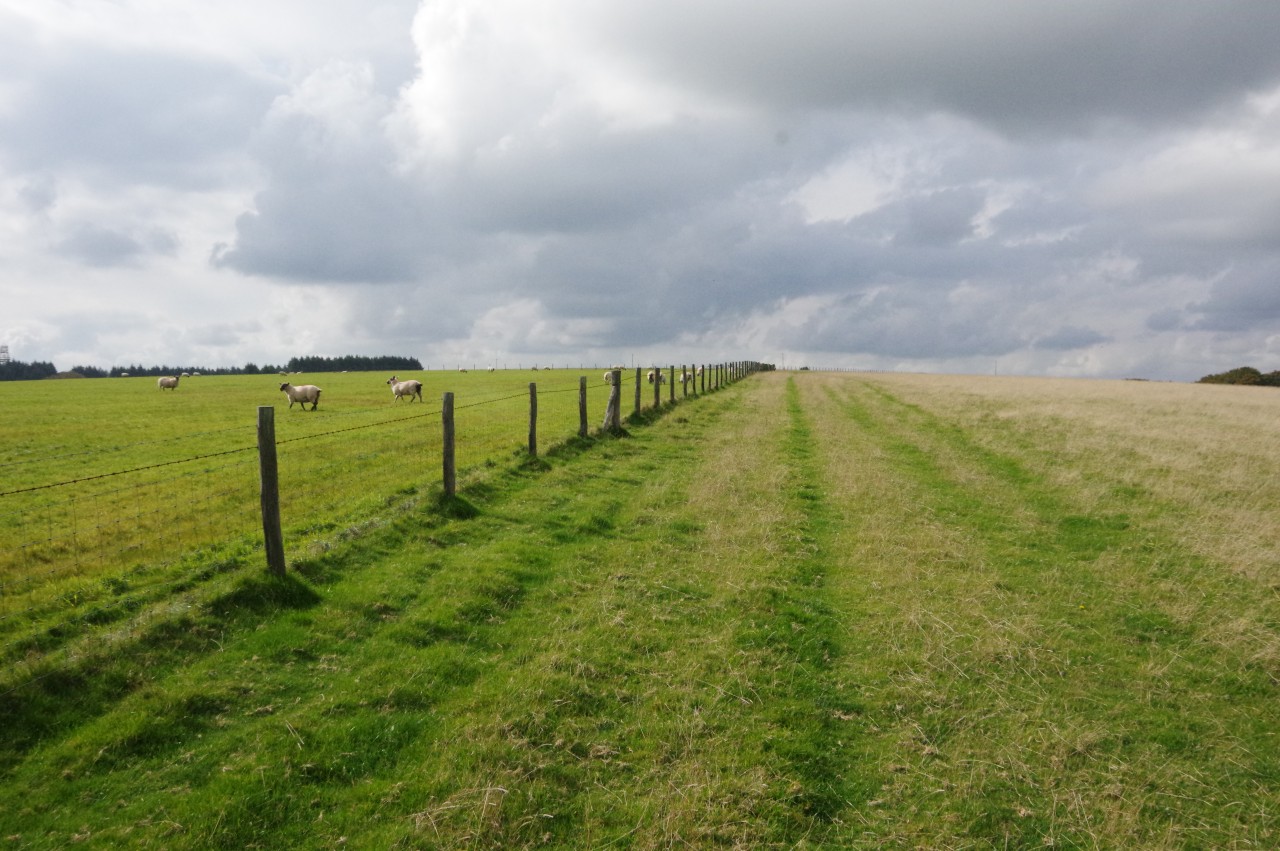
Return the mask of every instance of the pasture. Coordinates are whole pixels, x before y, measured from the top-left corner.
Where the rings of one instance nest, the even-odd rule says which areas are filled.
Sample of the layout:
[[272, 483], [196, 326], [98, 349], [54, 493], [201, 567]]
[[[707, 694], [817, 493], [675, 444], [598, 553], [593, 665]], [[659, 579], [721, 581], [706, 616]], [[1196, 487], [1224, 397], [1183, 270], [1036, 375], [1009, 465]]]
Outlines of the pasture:
[[110, 847], [470, 848], [883, 847], [1271, 848], [1280, 844], [1280, 537], [1280, 444], [1275, 437], [1280, 398], [1265, 388], [888, 374], [762, 373], [629, 426], [627, 436], [568, 441], [534, 465], [509, 456], [479, 466], [450, 510], [405, 491], [293, 554], [285, 581], [243, 567], [220, 577], [221, 588], [121, 639], [109, 653], [74, 659], [35, 683], [1, 694], [0, 831], [11, 848]]
[[[545, 448], [575, 436], [578, 429], [578, 371], [504, 370], [491, 373], [425, 372], [413, 375], [424, 382], [424, 402], [395, 401], [383, 374], [196, 376], [182, 379], [176, 390], [158, 390], [155, 377], [0, 383], [0, 421], [7, 436], [0, 458], [0, 670], [20, 660], [29, 665], [81, 635], [102, 636], [82, 622], [120, 621], [184, 594], [211, 572], [232, 572], [254, 560], [262, 541], [256, 428], [258, 406], [274, 406], [285, 544], [295, 553], [321, 544], [327, 535], [369, 518], [397, 501], [438, 490], [441, 474], [441, 395], [455, 393], [458, 468], [464, 485], [468, 474], [527, 450], [530, 382], [539, 387], [538, 429]], [[318, 384], [323, 390], [317, 411], [293, 405], [279, 387], [283, 381]], [[595, 370], [588, 384], [588, 410], [600, 419], [609, 392]]]

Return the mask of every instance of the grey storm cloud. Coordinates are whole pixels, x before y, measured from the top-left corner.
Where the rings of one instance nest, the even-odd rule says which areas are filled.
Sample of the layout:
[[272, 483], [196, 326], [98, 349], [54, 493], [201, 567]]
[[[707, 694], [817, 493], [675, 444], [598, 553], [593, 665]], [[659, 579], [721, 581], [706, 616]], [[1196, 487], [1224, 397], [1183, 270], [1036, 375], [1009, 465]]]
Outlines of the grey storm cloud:
[[1037, 348], [1053, 350], [1067, 351], [1086, 348], [1099, 343], [1107, 342], [1109, 338], [1093, 329], [1080, 327], [1066, 326], [1037, 338], [1034, 343]]
[[780, 109], [862, 107], [895, 110], [939, 109], [966, 115], [1007, 132], [1085, 132], [1097, 121], [1178, 123], [1189, 113], [1215, 108], [1246, 90], [1270, 86], [1280, 68], [1272, 34], [1280, 30], [1280, 6], [1255, 2], [1232, 5], [1231, 14], [1200, 0], [1069, 0], [1029, 3], [989, 0], [962, 3], [885, 0], [802, 0], [789, 4], [688, 4], [668, 1], [642, 6], [629, 5], [608, 22], [611, 39], [656, 72], [682, 84], [736, 94], [740, 99]]
[[16, 87], [15, 107], [0, 112], [0, 136], [4, 136], [3, 158], [17, 168], [33, 171], [85, 167], [111, 174], [115, 181], [137, 180], [200, 184], [211, 180], [210, 162], [242, 143], [278, 89], [276, 84], [223, 63], [161, 51], [127, 52], [81, 44], [66, 50], [22, 50], [0, 61], [23, 81]]
[[807, 320], [787, 329], [779, 338], [789, 348], [825, 353], [840, 352], [878, 353], [891, 358], [924, 359], [964, 356], [996, 356], [1012, 351], [1024, 343], [998, 305], [985, 295], [965, 303], [958, 303], [943, 296], [897, 289], [878, 288], [871, 290], [843, 294], [823, 302], [822, 309]]
[[1188, 311], [1195, 316], [1194, 327], [1207, 330], [1234, 332], [1258, 328], [1275, 328], [1280, 319], [1280, 261], [1273, 259], [1241, 269], [1232, 269], [1214, 283], [1206, 300], [1188, 306]]
[[[200, 323], [174, 326], [155, 339], [240, 362], [285, 359], [288, 344], [334, 354], [396, 346], [431, 359], [517, 352], [534, 357], [687, 345], [706, 355], [733, 345], [821, 354], [842, 363], [966, 368], [991, 356], [1030, 372], [1129, 375], [1135, 367], [1192, 377], [1232, 365], [1185, 362], [1206, 352], [1269, 354], [1280, 327], [1280, 50], [1280, 3], [1241, 2], [1226, 10], [1199, 0], [973, 0], [811, 0], [723, 3], [474, 0], [309, 4], [177, 6], [219, 28], [165, 31], [154, 6], [121, 0], [114, 17], [68, 16], [56, 5], [0, 13], [0, 173], [6, 286], [26, 292], [31, 270], [93, 268], [109, 275], [114, 297], [149, 306], [161, 291], [200, 297]], [[61, 339], [47, 300], [32, 299], [22, 339]], [[57, 285], [77, 292], [73, 271]]]

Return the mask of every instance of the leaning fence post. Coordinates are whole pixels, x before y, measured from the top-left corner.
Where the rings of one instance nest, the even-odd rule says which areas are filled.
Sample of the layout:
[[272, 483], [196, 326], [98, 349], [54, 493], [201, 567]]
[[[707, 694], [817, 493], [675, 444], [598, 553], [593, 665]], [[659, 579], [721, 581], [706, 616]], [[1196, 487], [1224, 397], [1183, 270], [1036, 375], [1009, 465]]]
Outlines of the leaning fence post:
[[454, 394], [450, 392], [444, 392], [442, 402], [443, 445], [442, 450], [443, 476], [443, 487], [445, 496], [450, 498], [456, 495], [455, 431], [454, 414]]
[[579, 436], [583, 438], [587, 437], [588, 431], [587, 396], [587, 376], [580, 376], [579, 389]]
[[621, 380], [621, 370], [610, 370], [610, 394], [606, 409], [603, 427], [606, 431], [615, 433], [620, 430]]
[[279, 503], [278, 471], [274, 424], [274, 406], [259, 406], [258, 411], [257, 434], [260, 466], [261, 506], [265, 553], [269, 572], [280, 577], [285, 576], [286, 571]]
[[536, 383], [532, 382], [529, 385], [530, 407], [528, 441], [528, 450], [531, 457], [537, 458], [537, 398]]

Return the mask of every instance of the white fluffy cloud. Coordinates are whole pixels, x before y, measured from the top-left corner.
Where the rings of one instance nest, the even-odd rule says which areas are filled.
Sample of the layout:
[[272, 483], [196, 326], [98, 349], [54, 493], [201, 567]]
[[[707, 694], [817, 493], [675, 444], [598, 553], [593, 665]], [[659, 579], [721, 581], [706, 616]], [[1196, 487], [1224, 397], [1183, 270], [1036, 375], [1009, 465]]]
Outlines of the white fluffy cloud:
[[12, 3], [0, 11], [0, 335], [18, 359], [106, 365], [144, 361], [213, 365], [281, 361], [293, 355], [400, 352], [430, 363], [745, 358], [823, 365], [1189, 379], [1246, 362], [1271, 369], [1280, 337], [1280, 214], [1280, 56], [1271, 45], [1280, 7], [1255, 2], [1222, 13], [1198, 0], [898, 1], [887, 0], [707, 3], [463, 0], [303, 3]]

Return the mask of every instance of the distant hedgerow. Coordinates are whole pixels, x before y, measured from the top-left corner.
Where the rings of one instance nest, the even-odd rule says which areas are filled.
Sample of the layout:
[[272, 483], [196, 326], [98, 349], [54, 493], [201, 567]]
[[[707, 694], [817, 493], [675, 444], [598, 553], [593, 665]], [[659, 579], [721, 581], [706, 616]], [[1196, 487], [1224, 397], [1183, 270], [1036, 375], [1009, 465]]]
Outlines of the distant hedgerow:
[[1247, 366], [1243, 366], [1221, 373], [1208, 375], [1201, 378], [1198, 383], [1249, 385], [1280, 387], [1280, 371], [1274, 371], [1264, 374], [1255, 368]]

